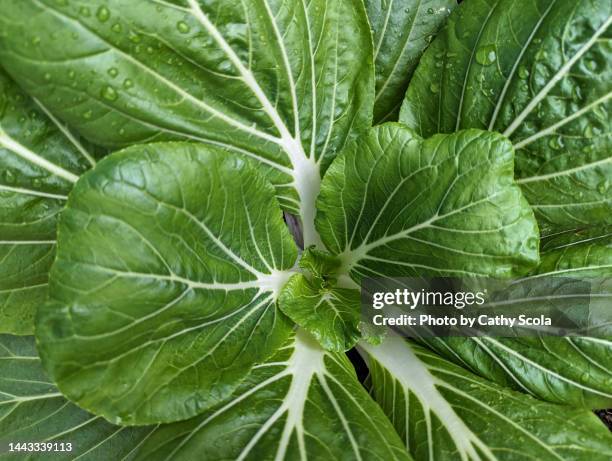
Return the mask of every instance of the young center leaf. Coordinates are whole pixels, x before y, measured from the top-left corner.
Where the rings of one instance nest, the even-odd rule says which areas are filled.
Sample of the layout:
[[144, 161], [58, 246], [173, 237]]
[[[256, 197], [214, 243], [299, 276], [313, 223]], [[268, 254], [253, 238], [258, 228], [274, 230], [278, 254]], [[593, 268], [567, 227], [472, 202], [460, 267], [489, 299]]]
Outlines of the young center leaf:
[[435, 461], [447, 461], [574, 460], [608, 460], [612, 455], [612, 435], [590, 411], [559, 406], [539, 401], [529, 396], [491, 383], [402, 338], [391, 336], [380, 346], [362, 345], [370, 368], [372, 393], [405, 441], [407, 447], [414, 458]]
[[79, 175], [95, 164], [93, 154], [64, 126], [55, 119], [39, 101], [31, 99], [16, 86], [0, 67], [0, 333], [23, 334], [32, 334], [34, 330], [34, 316], [36, 308], [46, 299], [48, 274], [55, 252], [57, 217]]
[[33, 337], [4, 335], [0, 335], [0, 419], [0, 460], [27, 459], [21, 456], [24, 452], [7, 453], [8, 443], [45, 443], [71, 444], [71, 450], [53, 452], [41, 451], [28, 454], [27, 460], [47, 460], [52, 456], [54, 460], [63, 460], [85, 459], [89, 461], [103, 461], [111, 459], [130, 459], [130, 455], [137, 451], [139, 444], [154, 431], [156, 427], [130, 428], [114, 426], [98, 416], [91, 415], [65, 399], [45, 374], [36, 351]]
[[612, 20], [612, 3], [604, 0], [537, 0], [528, 2], [509, 0], [471, 0], [462, 3], [451, 15], [446, 27], [437, 37], [424, 55], [414, 75], [400, 114], [400, 121], [415, 129], [423, 136], [469, 128], [479, 128], [497, 131], [510, 138], [516, 150], [516, 177], [546, 234], [560, 228], [569, 229], [594, 225], [611, 225], [612, 140], [610, 129], [610, 109], [612, 90], [612, 51], [609, 45]]
[[279, 308], [296, 323], [311, 333], [324, 348], [331, 351], [345, 351], [353, 347], [361, 337], [359, 329], [360, 315], [360, 290], [350, 288], [326, 287], [306, 275], [295, 274], [281, 291], [279, 298]]
[[449, 14], [457, 5], [457, 0], [364, 0], [371, 26], [374, 42], [376, 81], [376, 90], [374, 112], [374, 123], [397, 120], [398, 113], [410, 79], [423, 52], [439, 29], [444, 23]]
[[84, 408], [115, 423], [142, 424], [182, 420], [200, 413], [229, 396], [254, 363], [262, 361], [285, 341], [291, 326], [275, 307], [276, 297], [297, 257], [297, 249], [285, 225], [271, 185], [247, 161], [201, 144], [161, 143], [132, 147], [108, 157], [78, 182], [70, 196], [59, 223], [57, 259], [51, 271], [50, 302], [39, 309], [36, 331], [41, 357], [54, 382], [67, 397]]
[[341, 259], [344, 268], [356, 281], [365, 276], [472, 275], [509, 276], [524, 273], [538, 263], [538, 229], [530, 208], [513, 179], [513, 164], [514, 152], [509, 142], [498, 134], [475, 130], [469, 130], [450, 135], [437, 135], [425, 140], [401, 125], [389, 123], [375, 128], [349, 146], [330, 168], [325, 176], [318, 201], [317, 228], [325, 245]]
[[326, 352], [306, 333], [300, 330], [294, 338], [266, 363], [256, 366], [230, 399], [215, 410], [188, 421], [160, 427], [140, 448], [136, 460], [141, 461], [173, 460], [186, 461], [197, 459], [206, 453], [206, 460], [214, 461], [229, 460], [276, 460], [280, 461], [337, 459], [344, 460], [407, 461], [411, 459], [391, 424], [357, 379], [352, 366], [344, 354]]
[[280, 293], [278, 303], [280, 309], [297, 324], [313, 335], [326, 350], [341, 352], [352, 348], [361, 337], [359, 329], [360, 317], [360, 292], [354, 287], [338, 287], [338, 273], [341, 263], [339, 259], [323, 251], [310, 247], [303, 252], [300, 258], [299, 265], [303, 272], [292, 276]]
[[[554, 337], [549, 336], [510, 338], [475, 337], [471, 338], [423, 338], [428, 346], [450, 359], [493, 381], [531, 394], [543, 400], [591, 408], [606, 408], [612, 406], [612, 372], [609, 365], [612, 354], [612, 338], [597, 334], [592, 337], [580, 337], [576, 336]], [[563, 233], [545, 241], [542, 247], [541, 265], [524, 280], [529, 283], [544, 278], [559, 277], [584, 278], [588, 280], [609, 280], [612, 275], [612, 230], [608, 228]], [[609, 283], [600, 294], [601, 300], [594, 298], [589, 300], [592, 308], [595, 302], [603, 303], [602, 308], [609, 309], [612, 294]]]
[[121, 146], [153, 140], [188, 139], [218, 145], [256, 159], [275, 185], [282, 207], [301, 216], [307, 246], [318, 241], [311, 223], [322, 172], [351, 135], [370, 126], [374, 88], [371, 36], [362, 0], [271, 1], [249, 0], [241, 2], [188, 0], [181, 2], [154, 1], [128, 2], [123, 0], [75, 2], [0, 0], [0, 58], [9, 72], [30, 92], [87, 137], [103, 145]]

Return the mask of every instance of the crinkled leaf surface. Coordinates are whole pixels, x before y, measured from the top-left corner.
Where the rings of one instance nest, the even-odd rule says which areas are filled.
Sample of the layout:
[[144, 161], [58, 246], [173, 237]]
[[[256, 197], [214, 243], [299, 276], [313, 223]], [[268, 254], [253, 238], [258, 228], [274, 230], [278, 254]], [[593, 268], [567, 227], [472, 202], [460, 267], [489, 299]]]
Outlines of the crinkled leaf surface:
[[608, 460], [612, 455], [612, 435], [590, 411], [559, 406], [539, 401], [527, 395], [492, 384], [422, 348], [397, 337], [390, 337], [380, 346], [364, 345], [371, 373], [372, 394], [392, 421], [415, 459], [496, 461], [513, 460]]
[[[428, 338], [424, 340], [439, 353], [494, 381], [532, 394], [544, 400], [594, 408], [606, 408], [612, 405], [612, 372], [610, 365], [612, 354], [612, 338], [600, 337], [568, 337], [475, 338]], [[578, 232], [568, 232], [549, 239], [543, 245], [541, 265], [527, 280], [532, 281], [542, 277], [558, 276], [563, 277], [583, 277], [610, 278], [612, 274], [612, 233], [610, 229], [592, 229]]]
[[59, 225], [57, 259], [51, 271], [50, 302], [38, 311], [37, 336], [43, 362], [61, 391], [81, 406], [118, 424], [144, 424], [185, 419], [200, 413], [228, 397], [253, 364], [264, 359], [285, 341], [291, 326], [275, 307], [277, 292], [287, 279], [298, 252], [283, 221], [273, 187], [244, 160], [201, 144], [163, 143], [129, 148], [109, 157], [78, 181], [63, 212]]
[[[4, 335], [0, 335], [0, 460], [27, 460], [61, 460], [78, 459], [88, 461], [105, 461], [111, 459], [128, 459], [131, 454], [136, 451], [140, 443], [154, 431], [155, 427], [131, 428], [113, 426], [100, 417], [89, 414], [66, 400], [57, 390], [45, 374], [35, 349], [33, 337]], [[72, 452], [41, 452], [28, 454], [23, 452], [8, 453], [8, 442], [39, 442], [71, 443], [73, 448]]]
[[500, 276], [524, 273], [538, 262], [538, 229], [531, 210], [513, 179], [513, 149], [509, 142], [498, 134], [475, 130], [469, 130], [450, 135], [438, 135], [424, 140], [410, 130], [398, 124], [389, 123], [375, 128], [349, 146], [330, 168], [325, 176], [318, 202], [316, 225], [327, 248], [338, 255], [353, 278], [357, 280], [364, 276], [457, 275], [482, 274]]
[[325, 251], [317, 249], [316, 247], [312, 246], [304, 250], [300, 256], [299, 267], [318, 280], [322, 284], [328, 286], [335, 283], [340, 275], [339, 272], [341, 269], [341, 262], [336, 256], [332, 255]]
[[397, 120], [398, 113], [410, 79], [424, 50], [429, 44], [452, 10], [458, 5], [456, 0], [366, 0], [365, 3], [373, 34], [375, 55], [376, 87], [374, 118], [375, 123]]
[[2, 0], [0, 4], [0, 57], [9, 72], [56, 113], [89, 138], [104, 145], [119, 146], [155, 140], [190, 139], [217, 144], [257, 159], [277, 188], [282, 207], [303, 216], [307, 246], [317, 240], [310, 226], [321, 173], [350, 135], [370, 125], [374, 88], [371, 38], [364, 6], [360, 0], [325, 0], [305, 1], [249, 0], [241, 2], [191, 0], [131, 2], [123, 0], [102, 1]]
[[451, 14], [446, 28], [437, 37], [424, 55], [412, 80], [399, 119], [425, 136], [468, 128], [479, 128], [497, 131], [509, 137], [516, 149], [516, 176], [547, 234], [559, 226], [568, 229], [599, 224], [611, 224], [612, 143], [610, 109], [612, 90], [612, 51], [610, 47], [612, 15], [612, 4], [605, 0], [473, 0], [465, 2]]
[[307, 331], [311, 333], [324, 348], [331, 351], [345, 351], [354, 346], [360, 337], [359, 325], [360, 319], [360, 291], [352, 288], [326, 287], [322, 286], [317, 279], [300, 274], [295, 274], [288, 282], [280, 293], [278, 302], [280, 308], [288, 317]]
[[33, 334], [35, 309], [45, 300], [47, 292], [48, 272], [55, 253], [55, 235], [57, 216], [78, 176], [95, 163], [94, 158], [77, 139], [53, 117], [48, 115], [44, 106], [28, 97], [0, 70], [0, 333]]
[[167, 460], [190, 461], [201, 458], [204, 452], [206, 461], [237, 460], [321, 460], [330, 459], [347, 461], [360, 460], [386, 461], [391, 460], [409, 461], [410, 457], [387, 418], [357, 380], [352, 366], [344, 354], [326, 352], [305, 332], [299, 330], [295, 338], [266, 363], [256, 366], [231, 399], [214, 411], [188, 421], [160, 427], [140, 448], [137, 460]]

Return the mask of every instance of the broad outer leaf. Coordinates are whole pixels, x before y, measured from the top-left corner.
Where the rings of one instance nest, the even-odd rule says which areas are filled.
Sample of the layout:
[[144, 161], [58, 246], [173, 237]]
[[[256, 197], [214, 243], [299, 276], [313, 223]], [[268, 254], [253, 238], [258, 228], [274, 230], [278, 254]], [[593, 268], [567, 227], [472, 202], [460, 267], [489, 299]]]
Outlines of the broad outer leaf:
[[38, 311], [37, 336], [42, 359], [53, 380], [69, 399], [110, 421], [130, 425], [182, 420], [200, 413], [228, 397], [253, 364], [262, 361], [284, 342], [290, 330], [288, 322], [275, 308], [276, 297], [297, 257], [297, 250], [283, 220], [272, 186], [243, 159], [200, 144], [164, 143], [133, 147], [110, 156], [78, 181], [59, 220], [57, 259], [51, 271], [50, 302]]
[[48, 272], [55, 253], [55, 235], [57, 215], [78, 176], [95, 163], [94, 158], [72, 134], [52, 116], [47, 116], [45, 107], [24, 94], [0, 68], [0, 333], [33, 334], [35, 309], [46, 299]]
[[421, 60], [412, 80], [399, 119], [425, 136], [468, 128], [480, 128], [501, 132], [509, 138], [517, 150], [516, 175], [545, 232], [601, 224], [612, 225], [612, 142], [610, 108], [612, 92], [612, 51], [610, 47], [612, 15], [612, 3], [607, 0], [471, 0], [465, 2], [451, 14], [446, 28], [438, 35]]
[[345, 355], [326, 352], [306, 333], [300, 330], [291, 342], [266, 363], [256, 366], [231, 399], [214, 411], [188, 421], [160, 427], [141, 447], [137, 459], [144, 461], [170, 460], [175, 461], [190, 461], [204, 457], [208, 461], [235, 460], [296, 460], [389, 461], [410, 459], [393, 427], [380, 409], [357, 380], [352, 366]]
[[[140, 443], [154, 431], [155, 427], [131, 428], [113, 426], [101, 418], [89, 414], [66, 400], [56, 389], [44, 372], [34, 346], [34, 338], [0, 335], [0, 460], [66, 460], [101, 461], [126, 459], [137, 450]], [[8, 452], [8, 442], [19, 443], [70, 443], [73, 450], [64, 452]]]
[[325, 245], [343, 261], [345, 268], [356, 281], [365, 276], [460, 275], [480, 274], [500, 277], [524, 273], [538, 263], [538, 229], [532, 212], [513, 179], [513, 149], [509, 142], [498, 134], [474, 130], [463, 131], [452, 135], [438, 135], [424, 141], [412, 131], [398, 124], [386, 124], [375, 128], [349, 146], [330, 168], [325, 176], [319, 198], [316, 224]]
[[298, 274], [291, 277], [279, 295], [279, 308], [292, 320], [314, 336], [326, 350], [342, 352], [352, 348], [360, 338], [359, 326], [361, 315], [361, 299], [359, 290], [352, 288], [322, 287], [316, 278]]
[[[207, 461], [235, 459], [286, 460], [302, 459], [317, 461], [322, 459], [410, 460], [397, 434], [381, 410], [371, 399], [357, 380], [351, 365], [344, 355], [325, 353], [308, 334], [300, 332], [264, 364], [257, 365], [228, 402], [211, 411], [186, 421], [165, 425], [142, 427], [117, 427], [82, 410], [65, 399], [47, 378], [40, 364], [31, 338], [0, 335], [0, 459], [77, 459], [86, 461], [109, 460], [200, 460], [203, 452]], [[36, 442], [71, 442], [74, 450], [64, 453], [36, 453], [26, 458], [22, 453], [6, 454], [9, 441]]]
[[457, 0], [366, 0], [365, 3], [374, 38], [376, 82], [376, 92], [374, 112], [374, 123], [397, 120], [399, 110], [411, 77], [423, 52], [439, 29], [444, 23], [448, 15], [457, 5]]
[[513, 460], [569, 460], [604, 461], [612, 458], [612, 435], [590, 411], [557, 406], [490, 383], [422, 348], [397, 337], [390, 337], [379, 347], [364, 344], [371, 375], [372, 393], [394, 424], [414, 458], [435, 461], [450, 460], [498, 461]]
[[[612, 337], [566, 337], [476, 338], [424, 338], [428, 345], [448, 358], [494, 381], [532, 394], [539, 398], [550, 401], [594, 408], [607, 408], [612, 406], [612, 371], [610, 364], [612, 353]], [[568, 277], [591, 277], [612, 279], [612, 229], [593, 229], [578, 232], [568, 232], [549, 239], [543, 245], [541, 265], [528, 279], [553, 276]]]
[[282, 206], [303, 218], [306, 246], [318, 242], [313, 226], [314, 205], [322, 173], [350, 135], [370, 126], [374, 91], [371, 36], [362, 0], [247, 0], [240, 2], [221, 0], [142, 1], [106, 0], [58, 2], [54, 0], [0, 0], [0, 58], [9, 72], [28, 90], [88, 138], [104, 145], [120, 146], [154, 140], [189, 139], [220, 145], [257, 159], [275, 185]]

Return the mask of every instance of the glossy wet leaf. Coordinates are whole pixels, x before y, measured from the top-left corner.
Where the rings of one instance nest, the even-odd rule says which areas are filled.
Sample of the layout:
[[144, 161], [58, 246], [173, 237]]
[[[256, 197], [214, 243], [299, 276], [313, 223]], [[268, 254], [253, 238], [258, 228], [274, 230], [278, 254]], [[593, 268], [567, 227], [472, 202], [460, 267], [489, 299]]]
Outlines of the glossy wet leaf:
[[422, 54], [457, 3], [456, 0], [366, 0], [365, 3], [373, 34], [375, 58], [376, 82], [376, 92], [374, 112], [374, 123], [397, 120], [398, 113], [409, 82]]
[[145, 424], [185, 419], [205, 411], [229, 396], [253, 364], [266, 358], [286, 340], [290, 327], [287, 319], [275, 308], [275, 299], [298, 255], [284, 222], [272, 187], [248, 162], [211, 147], [185, 143], [166, 143], [132, 147], [110, 156], [77, 182], [59, 224], [57, 259], [51, 271], [50, 302], [38, 311], [37, 336], [43, 362], [61, 391], [84, 408], [119, 424]]
[[326, 246], [343, 261], [344, 267], [356, 281], [365, 276], [458, 275], [488, 275], [501, 277], [525, 273], [538, 262], [538, 231], [532, 212], [513, 179], [514, 152], [509, 142], [500, 135], [477, 130], [469, 130], [450, 135], [437, 135], [425, 140], [412, 131], [398, 124], [386, 124], [375, 128], [349, 146], [330, 168], [325, 176], [318, 202], [317, 227]]
[[392, 421], [415, 459], [495, 461], [515, 460], [608, 460], [612, 455], [612, 435], [590, 411], [559, 406], [539, 401], [527, 395], [492, 384], [422, 348], [397, 337], [390, 337], [380, 346], [363, 345], [371, 373], [372, 394]]
[[142, 446], [136, 459], [149, 461], [166, 460], [191, 461], [206, 453], [206, 459], [212, 461], [231, 460], [308, 460], [315, 461], [327, 459], [352, 461], [357, 459], [379, 461], [397, 460], [407, 461], [411, 459], [403, 447], [401, 441], [380, 409], [357, 380], [352, 366], [345, 355], [326, 352], [306, 333], [299, 331], [295, 338], [266, 363], [256, 367], [246, 380], [240, 385], [233, 397], [214, 411], [188, 421], [160, 427]]
[[413, 78], [401, 111], [400, 120], [424, 136], [467, 128], [481, 128], [501, 132], [511, 140], [516, 150], [516, 176], [545, 233], [554, 232], [556, 228], [570, 229], [580, 227], [611, 224], [612, 188], [612, 146], [610, 109], [612, 90], [612, 51], [609, 45], [612, 32], [612, 5], [606, 0], [539, 0], [526, 2], [509, 0], [472, 0], [465, 2], [451, 14], [446, 28], [436, 38], [423, 57]]
[[34, 330], [34, 316], [36, 308], [46, 299], [48, 274], [55, 252], [57, 216], [78, 176], [94, 164], [93, 154], [67, 128], [46, 112], [46, 108], [41, 103], [30, 98], [0, 69], [0, 333], [32, 334]]
[[2, 0], [0, 8], [4, 12], [0, 21], [0, 58], [10, 73], [29, 91], [88, 138], [107, 146], [121, 146], [157, 140], [186, 139], [211, 143], [256, 159], [275, 185], [283, 208], [300, 215], [305, 224], [306, 245], [318, 242], [310, 223], [322, 173], [350, 136], [370, 125], [374, 90], [371, 40], [365, 10], [361, 0], [269, 1], [248, 0], [243, 2], [185, 0], [181, 2], [151, 1], [130, 3], [123, 0], [76, 2]]
[[[606, 408], [612, 405], [612, 372], [609, 365], [612, 354], [612, 338], [597, 334], [592, 337], [546, 337], [496, 338], [483, 337], [465, 338], [427, 338], [427, 344], [448, 358], [473, 370], [491, 380], [531, 394], [539, 398], [554, 402], [582, 406], [589, 408]], [[530, 283], [549, 277], [577, 278], [584, 277], [588, 280], [601, 281], [606, 284], [602, 287], [608, 295], [600, 301], [594, 298], [590, 300], [592, 309], [595, 302], [603, 303], [599, 308], [608, 309], [612, 298], [609, 281], [612, 274], [612, 233], [610, 229], [592, 229], [576, 232], [567, 232], [547, 239], [543, 246], [541, 264], [526, 280]]]
[[[65, 399], [58, 391], [45, 373], [36, 352], [33, 337], [20, 337], [0, 334], [0, 460], [47, 460], [51, 457], [55, 460], [68, 460], [79, 459], [87, 461], [104, 461], [110, 459], [127, 459], [135, 452], [142, 441], [152, 434], [156, 427], [129, 428], [114, 426], [98, 416], [91, 415]], [[8, 453], [8, 442], [72, 444], [72, 450], [63, 452], [18, 452]]]

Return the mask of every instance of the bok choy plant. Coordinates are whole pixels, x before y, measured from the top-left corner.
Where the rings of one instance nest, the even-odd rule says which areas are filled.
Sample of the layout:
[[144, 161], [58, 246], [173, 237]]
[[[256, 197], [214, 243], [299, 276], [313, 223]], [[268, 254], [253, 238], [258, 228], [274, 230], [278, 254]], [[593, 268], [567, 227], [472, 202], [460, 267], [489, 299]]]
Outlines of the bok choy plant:
[[[360, 283], [365, 277], [480, 276], [503, 279], [565, 275], [612, 276], [612, 165], [610, 124], [612, 4], [603, 0], [465, 0], [458, 6], [451, 0], [0, 0], [0, 459], [177, 460], [607, 460], [612, 458], [612, 435], [590, 410], [612, 407], [612, 337], [449, 337], [414, 341], [367, 331], [360, 322]], [[370, 371], [366, 381], [357, 378], [353, 350], [357, 349]]]

